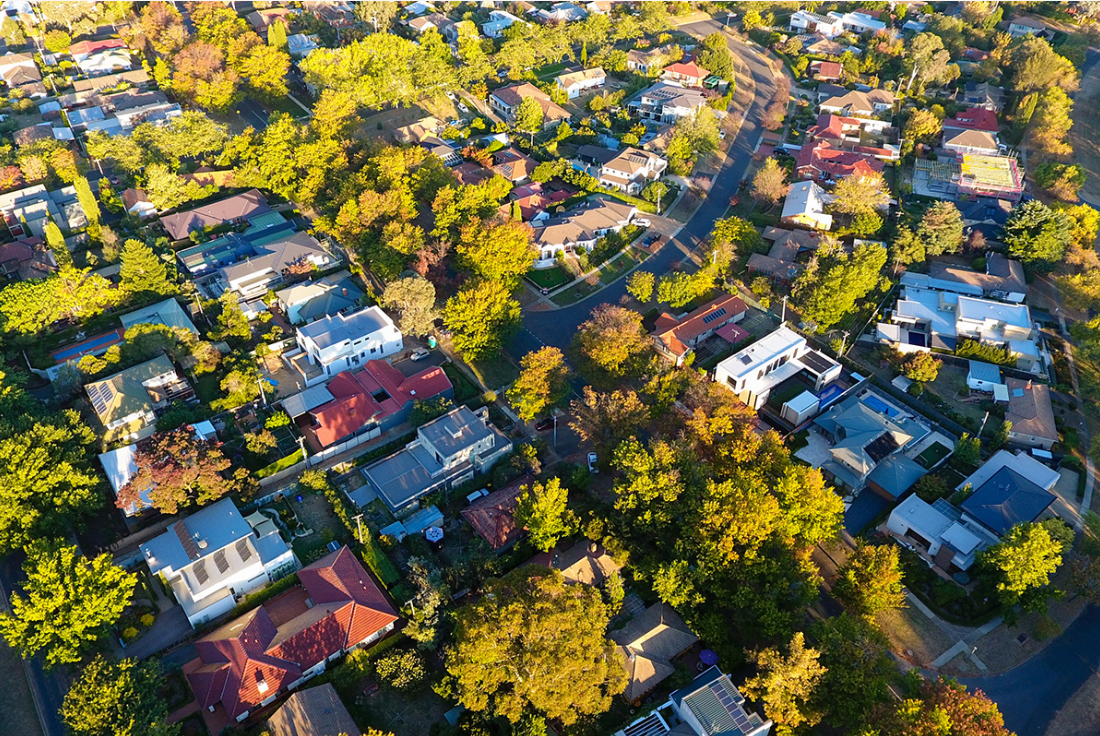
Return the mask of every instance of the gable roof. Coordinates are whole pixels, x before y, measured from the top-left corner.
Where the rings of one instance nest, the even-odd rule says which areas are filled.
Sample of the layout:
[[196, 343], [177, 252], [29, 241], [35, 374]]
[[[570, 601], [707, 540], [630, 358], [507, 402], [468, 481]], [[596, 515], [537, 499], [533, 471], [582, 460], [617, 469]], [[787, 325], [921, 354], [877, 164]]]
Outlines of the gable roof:
[[884, 170], [884, 163], [874, 157], [855, 152], [833, 148], [829, 141], [821, 141], [811, 146], [804, 146], [798, 153], [796, 164], [797, 169], [811, 168], [836, 178], [851, 176], [865, 177]]
[[699, 641], [698, 637], [691, 631], [672, 607], [659, 601], [645, 610], [621, 629], [609, 633], [609, 638], [616, 643], [629, 677], [627, 687], [623, 694], [627, 700], [634, 701], [648, 693], [676, 670], [670, 661]]
[[956, 129], [963, 130], [981, 130], [995, 134], [999, 132], [999, 126], [996, 113], [986, 108], [976, 107], [967, 109], [956, 114], [954, 118], [944, 119], [942, 126], [945, 131]]
[[471, 526], [477, 534], [487, 541], [494, 550], [499, 550], [514, 542], [523, 535], [524, 530], [515, 523], [514, 515], [519, 496], [536, 481], [532, 475], [526, 474], [504, 487], [479, 499], [461, 511], [461, 515]]
[[328, 257], [328, 254], [317, 240], [307, 233], [294, 232], [283, 237], [259, 244], [253, 244], [252, 254], [245, 259], [220, 268], [227, 281], [234, 281], [244, 276], [269, 270], [279, 274], [294, 264], [316, 257]]
[[115, 420], [143, 411], [151, 411], [155, 402], [151, 397], [149, 391], [143, 384], [159, 375], [174, 372], [175, 368], [170, 358], [163, 354], [152, 359], [97, 381], [88, 383], [85, 388], [94, 410], [103, 424], [108, 425]]
[[523, 82], [498, 89], [490, 93], [510, 109], [516, 107], [526, 98], [533, 98], [538, 102], [543, 111], [544, 117], [550, 121], [571, 118], [570, 113], [560, 106], [553, 102], [547, 94], [537, 87], [527, 82]]
[[265, 198], [256, 188], [243, 193], [186, 211], [160, 217], [160, 222], [173, 240], [181, 240], [187, 238], [192, 230], [200, 230], [233, 221], [247, 219], [271, 210]]
[[1009, 404], [1005, 414], [1005, 421], [1011, 422], [1012, 432], [1051, 440], [1057, 442], [1059, 438], [1051, 401], [1049, 387], [1045, 384], [1009, 377], [1005, 382], [1009, 393]]
[[179, 328], [187, 330], [197, 335], [198, 331], [183, 308], [175, 298], [168, 298], [163, 301], [141, 308], [120, 316], [120, 321], [125, 329], [140, 324], [158, 324], [173, 328]]
[[648, 171], [652, 162], [663, 160], [655, 154], [632, 147], [626, 147], [603, 165], [607, 167], [633, 175], [642, 171]]
[[606, 78], [606, 73], [602, 67], [595, 67], [563, 74], [558, 76], [555, 80], [558, 85], [564, 89], [567, 89], [575, 85], [594, 80], [602, 80]]
[[582, 539], [577, 541], [569, 549], [561, 550], [556, 547], [549, 552], [536, 554], [529, 562], [560, 571], [567, 583], [584, 583], [590, 585], [600, 585], [610, 576], [622, 568], [610, 555], [602, 545]]
[[677, 355], [682, 355], [688, 351], [688, 342], [747, 311], [746, 305], [739, 297], [727, 294], [722, 294], [688, 314], [681, 319], [667, 314], [661, 316], [668, 319], [662, 324], [659, 320], [658, 329], [652, 335]]
[[687, 63], [682, 62], [678, 62], [671, 64], [664, 68], [663, 74], [671, 74], [686, 77], [703, 79], [710, 75], [710, 72], [692, 61]]
[[343, 704], [331, 683], [325, 683], [320, 686], [298, 691], [292, 694], [276, 712], [272, 714], [268, 722], [272, 736], [336, 736], [356, 734], [359, 729]]
[[960, 505], [968, 514], [999, 535], [1003, 535], [1017, 524], [1033, 521], [1054, 502], [1056, 496], [1007, 466], [997, 471]]
[[964, 129], [954, 133], [950, 132], [945, 134], [944, 146], [948, 145], [994, 151], [998, 150], [998, 144], [993, 134], [986, 130]]

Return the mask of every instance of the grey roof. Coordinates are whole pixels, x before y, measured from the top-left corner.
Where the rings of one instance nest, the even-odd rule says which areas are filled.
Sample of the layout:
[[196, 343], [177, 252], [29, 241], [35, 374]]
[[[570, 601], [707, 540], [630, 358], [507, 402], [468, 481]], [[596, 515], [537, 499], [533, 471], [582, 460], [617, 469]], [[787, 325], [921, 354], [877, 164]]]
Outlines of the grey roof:
[[868, 476], [868, 483], [874, 483], [896, 499], [904, 495], [919, 479], [929, 472], [909, 457], [901, 454], [894, 454], [881, 461]]
[[979, 487], [961, 504], [961, 508], [971, 516], [1001, 536], [1017, 524], [1033, 521], [1054, 502], [1055, 496], [1010, 468], [1004, 466]]
[[716, 665], [701, 674], [688, 686], [672, 693], [669, 698], [680, 709], [688, 709], [702, 727], [701, 736], [741, 736], [752, 733], [763, 723], [757, 715], [746, 710], [744, 698], [730, 680]]
[[327, 254], [318, 241], [307, 233], [295, 232], [282, 239], [253, 246], [258, 254], [243, 261], [223, 267], [221, 271], [225, 278], [230, 281], [254, 273], [269, 269], [280, 273], [293, 264], [315, 254]]
[[680, 107], [695, 108], [702, 106], [706, 101], [705, 95], [697, 90], [685, 88], [679, 85], [668, 82], [660, 81], [641, 93], [638, 99], [647, 98], [660, 102], [660, 104]]
[[298, 332], [311, 340], [321, 349], [349, 340], [354, 340], [382, 329], [393, 323], [378, 306], [371, 306], [349, 314], [339, 314], [328, 316], [298, 328]]
[[[402, 508], [414, 500], [446, 482], [447, 476], [432, 478], [432, 470], [439, 471], [443, 467], [418, 445], [413, 445], [375, 463], [364, 469], [363, 473], [373, 490], [392, 508], [397, 509]], [[348, 495], [357, 505], [363, 505], [360, 501], [366, 498], [371, 489], [366, 486], [359, 490]]]
[[1001, 383], [1001, 376], [1000, 367], [996, 365], [974, 360], [969, 360], [969, 377], [978, 380], [991, 383]]
[[493, 431], [476, 415], [467, 406], [463, 405], [420, 427], [417, 433], [442, 454], [451, 456], [492, 435]]
[[170, 298], [161, 302], [142, 308], [121, 316], [120, 320], [125, 330], [136, 324], [160, 324], [165, 326], [185, 329], [197, 335], [198, 331], [184, 310], [176, 299]]
[[239, 512], [231, 498], [225, 498], [171, 525], [165, 533], [141, 545], [142, 550], [153, 574], [167, 567], [178, 570], [198, 559], [252, 534], [252, 528]]
[[188, 237], [191, 230], [201, 230], [206, 227], [214, 226], [240, 219], [248, 219], [271, 210], [265, 197], [257, 190], [253, 189], [246, 192], [189, 210], [161, 217], [160, 222], [173, 240], [180, 240]]
[[269, 724], [272, 736], [336, 736], [361, 732], [343, 704], [331, 683], [325, 683], [320, 686], [298, 691], [291, 695], [281, 707], [270, 716]]
[[300, 393], [289, 396], [281, 400], [283, 408], [291, 418], [299, 416], [311, 410], [334, 400], [334, 397], [326, 385], [317, 385], [306, 389]]

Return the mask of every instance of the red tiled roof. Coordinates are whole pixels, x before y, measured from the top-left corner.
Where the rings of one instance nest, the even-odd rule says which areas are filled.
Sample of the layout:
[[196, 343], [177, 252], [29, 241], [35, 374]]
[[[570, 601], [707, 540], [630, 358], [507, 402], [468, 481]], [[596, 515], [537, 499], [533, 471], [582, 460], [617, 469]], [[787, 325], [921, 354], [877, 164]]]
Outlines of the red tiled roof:
[[126, 48], [126, 43], [119, 39], [106, 39], [97, 41], [88, 40], [82, 41], [72, 44], [69, 48], [69, 54], [73, 56], [82, 54], [89, 55], [107, 49]]
[[843, 138], [845, 128], [860, 127], [860, 119], [826, 113], [820, 113], [815, 125], [807, 130], [807, 136], [814, 139], [819, 138], [831, 138], [839, 140]]
[[494, 550], [499, 550], [519, 538], [524, 530], [516, 525], [514, 515], [518, 500], [524, 489], [531, 486], [535, 480], [530, 474], [526, 474], [514, 482], [480, 499], [461, 511], [462, 515], [478, 535], [485, 539]]
[[812, 63], [817, 78], [824, 78], [839, 79], [842, 72], [842, 65], [836, 62], [821, 61]]
[[999, 132], [999, 126], [995, 112], [984, 108], [970, 108], [959, 113], [954, 118], [943, 120], [943, 129], [983, 130], [995, 134]]
[[30, 260], [34, 255], [34, 246], [27, 240], [22, 240], [0, 245], [0, 263], [7, 263], [11, 262], [22, 263]]
[[670, 351], [679, 356], [687, 352], [691, 341], [726, 321], [732, 320], [739, 314], [744, 314], [748, 309], [740, 297], [724, 294], [686, 315], [682, 321], [671, 315], [663, 314], [657, 320], [654, 336], [662, 341]]
[[709, 71], [700, 67], [694, 62], [685, 63], [681, 62], [676, 62], [664, 68], [663, 74], [672, 74], [694, 78], [703, 79], [710, 75]]
[[294, 588], [195, 642], [198, 658], [184, 666], [184, 672], [201, 707], [208, 708], [220, 703], [231, 718], [236, 718], [299, 679], [302, 673], [328, 657], [353, 647], [397, 620], [396, 614], [373, 580], [348, 548], [344, 547], [299, 571], [302, 588]]
[[[441, 367], [432, 367], [407, 378], [385, 360], [371, 360], [361, 370], [354, 373], [348, 371], [340, 372], [326, 386], [335, 399], [309, 412], [314, 422], [307, 428], [319, 447], [324, 448], [357, 431], [371, 420], [379, 421], [400, 411], [410, 402], [432, 398], [450, 389], [452, 385]], [[379, 400], [373, 397], [383, 391], [388, 396]]]
[[881, 173], [884, 167], [881, 161], [863, 154], [835, 149], [825, 140], [813, 146], [804, 146], [797, 155], [796, 171], [802, 176], [806, 176], [808, 172], [826, 173], [837, 179], [853, 175], [866, 176], [872, 173]]

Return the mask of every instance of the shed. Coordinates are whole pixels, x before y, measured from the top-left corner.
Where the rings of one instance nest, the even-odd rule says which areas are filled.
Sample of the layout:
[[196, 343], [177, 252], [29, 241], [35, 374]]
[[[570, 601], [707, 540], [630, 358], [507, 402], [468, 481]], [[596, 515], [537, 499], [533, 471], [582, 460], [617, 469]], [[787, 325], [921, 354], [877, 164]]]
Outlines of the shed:
[[970, 390], [986, 393], [994, 393], [995, 386], [1002, 385], [1000, 366], [975, 360], [970, 360], [967, 378], [967, 385]]

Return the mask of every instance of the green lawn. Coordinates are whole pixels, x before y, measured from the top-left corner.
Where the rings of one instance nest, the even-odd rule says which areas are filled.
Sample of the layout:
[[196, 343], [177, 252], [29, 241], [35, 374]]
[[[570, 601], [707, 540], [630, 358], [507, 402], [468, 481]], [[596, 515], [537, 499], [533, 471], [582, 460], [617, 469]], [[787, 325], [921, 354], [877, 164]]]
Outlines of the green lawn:
[[557, 266], [547, 269], [531, 270], [525, 277], [538, 288], [553, 289], [568, 283], [571, 279], [567, 273], [559, 266]]
[[535, 76], [541, 81], [547, 81], [561, 74], [566, 68], [568, 64], [561, 62], [548, 65], [535, 70]]
[[456, 404], [461, 404], [477, 397], [480, 392], [476, 386], [470, 380], [458, 367], [452, 364], [444, 364], [443, 369], [454, 387], [454, 400]]
[[951, 452], [949, 448], [938, 442], [929, 446], [916, 457], [916, 462], [926, 469], [930, 469], [933, 467]]
[[559, 306], [566, 306], [574, 303], [594, 293], [616, 281], [626, 272], [642, 261], [648, 256], [627, 245], [621, 253], [604, 263], [596, 273], [598, 280], [597, 285], [590, 285], [586, 279], [551, 297], [552, 301]]
[[473, 361], [467, 363], [478, 377], [482, 384], [492, 390], [496, 390], [511, 384], [519, 377], [519, 370], [512, 362], [502, 355], [493, 359], [473, 362]]
[[264, 478], [275, 474], [293, 466], [303, 460], [303, 454], [300, 448], [293, 453], [257, 471], [254, 475], [258, 478]]

